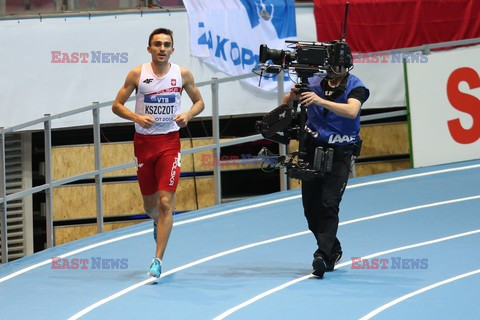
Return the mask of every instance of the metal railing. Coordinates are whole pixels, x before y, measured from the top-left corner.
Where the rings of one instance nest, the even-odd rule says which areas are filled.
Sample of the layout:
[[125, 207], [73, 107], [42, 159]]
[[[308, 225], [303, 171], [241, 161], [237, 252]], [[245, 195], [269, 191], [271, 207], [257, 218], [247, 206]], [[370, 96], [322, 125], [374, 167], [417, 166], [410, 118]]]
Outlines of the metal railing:
[[476, 44], [480, 44], [480, 38], [469, 39], [461, 40], [446, 42], [430, 44], [425, 44], [420, 46], [390, 50], [374, 52], [375, 54], [403, 52], [416, 52], [420, 51], [424, 54], [430, 54], [432, 49], [438, 49], [451, 47], [464, 46], [472, 45]]
[[[8, 262], [7, 229], [7, 202], [46, 190], [47, 242], [47, 247], [52, 247], [54, 243], [53, 228], [52, 199], [52, 192], [53, 188], [69, 183], [95, 176], [97, 219], [97, 232], [103, 232], [103, 207], [101, 194], [102, 186], [102, 176], [107, 173], [135, 166], [135, 161], [106, 168], [101, 168], [101, 150], [99, 109], [112, 105], [113, 101], [97, 103], [77, 109], [54, 115], [47, 114], [42, 118], [8, 128], [0, 127], [0, 206], [2, 257], [2, 262]], [[52, 180], [51, 147], [51, 121], [88, 111], [92, 111], [94, 136], [95, 170], [74, 176], [57, 180]], [[6, 190], [5, 151], [5, 134], [12, 133], [40, 123], [44, 123], [45, 147], [45, 184], [7, 195]], [[213, 144], [194, 148], [182, 151], [182, 155], [186, 155], [213, 149], [215, 158], [220, 160], [220, 149], [224, 147], [264, 139], [260, 134], [220, 142], [219, 123], [219, 84], [232, 81], [254, 77], [254, 73], [230, 77], [220, 79], [214, 78], [208, 81], [197, 83], [198, 87], [211, 85], [212, 101], [212, 116]], [[480, 38], [432, 44], [417, 47], [394, 50], [396, 52], [405, 52], [422, 51], [428, 54], [431, 49], [476, 44], [480, 43]], [[214, 166], [214, 177], [215, 203], [219, 204], [221, 200], [221, 178], [220, 166]], [[407, 115], [406, 111], [395, 111], [360, 117], [363, 121]], [[282, 101], [284, 89], [283, 77], [278, 77], [278, 104]], [[287, 177], [283, 168], [280, 175], [280, 182], [281, 190], [287, 190]], [[280, 154], [285, 156], [286, 150], [285, 145], [280, 145]], [[136, 96], [132, 96], [127, 101], [133, 101]]]
[[[7, 227], [7, 203], [13, 200], [20, 199], [28, 195], [44, 191], [46, 195], [46, 217], [47, 249], [55, 244], [54, 237], [53, 222], [52, 199], [53, 188], [77, 181], [93, 177], [95, 178], [97, 232], [103, 232], [102, 178], [104, 174], [115, 171], [135, 166], [135, 161], [105, 168], [101, 167], [101, 150], [99, 109], [113, 105], [113, 101], [100, 103], [95, 102], [91, 105], [54, 115], [46, 114], [41, 118], [8, 128], [0, 127], [0, 180], [1, 184], [0, 193], [0, 205], [2, 257], [2, 263], [8, 262]], [[51, 141], [52, 131], [51, 124], [53, 120], [67, 117], [92, 110], [94, 141], [94, 152], [95, 170], [66, 178], [54, 180], [52, 176], [52, 145]], [[6, 188], [5, 149], [5, 135], [42, 123], [44, 124], [45, 166], [45, 184], [7, 195]], [[216, 159], [220, 159], [220, 148], [263, 139], [260, 134], [233, 139], [228, 141], [220, 142], [219, 113], [219, 84], [254, 77], [254, 73], [245, 75], [235, 76], [218, 79], [214, 78], [208, 81], [196, 83], [198, 87], [210, 85], [212, 96], [212, 120], [213, 144], [193, 148], [182, 151], [182, 155], [186, 155], [213, 149]], [[220, 166], [214, 165], [214, 174], [215, 204], [221, 203], [221, 175]], [[280, 104], [283, 97], [284, 87], [283, 77], [278, 77], [278, 99]], [[286, 175], [280, 174], [280, 183], [282, 190], [286, 190], [287, 182]], [[136, 96], [131, 96], [127, 101], [134, 101]], [[286, 153], [285, 147], [280, 152]]]
[[21, 4], [19, 0], [15, 2], [6, 0], [0, 0], [0, 16], [11, 15], [15, 15], [19, 16], [26, 15], [54, 15], [84, 11], [99, 11], [115, 11], [122, 12], [128, 10], [144, 10], [177, 8], [178, 7], [184, 9], [183, 0], [129, 0], [107, 1], [87, 0], [89, 1], [69, 0], [49, 0], [39, 1], [23, 0]]

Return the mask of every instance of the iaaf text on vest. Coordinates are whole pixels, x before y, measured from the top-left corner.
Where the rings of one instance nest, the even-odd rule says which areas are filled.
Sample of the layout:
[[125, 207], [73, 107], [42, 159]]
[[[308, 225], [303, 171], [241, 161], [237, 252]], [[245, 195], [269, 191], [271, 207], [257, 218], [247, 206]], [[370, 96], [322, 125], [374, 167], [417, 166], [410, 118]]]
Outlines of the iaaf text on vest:
[[51, 51], [51, 63], [102, 63], [128, 63], [128, 52], [104, 52], [100, 51], [82, 52], [73, 52], [71, 53], [59, 51]]

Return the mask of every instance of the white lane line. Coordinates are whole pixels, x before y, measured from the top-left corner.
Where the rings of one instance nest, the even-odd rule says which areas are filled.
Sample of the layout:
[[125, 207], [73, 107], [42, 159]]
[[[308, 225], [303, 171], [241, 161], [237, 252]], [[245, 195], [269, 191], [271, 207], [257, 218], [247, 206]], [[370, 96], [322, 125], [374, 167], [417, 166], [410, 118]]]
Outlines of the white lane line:
[[[63, 258], [79, 253], [101, 246], [111, 243], [126, 239], [147, 233], [152, 231], [150, 230], [152, 229], [146, 230], [126, 235], [94, 244], [63, 254], [58, 257]], [[37, 268], [48, 264], [52, 262], [52, 258], [47, 260], [43, 261], [17, 271], [10, 274], [1, 278], [0, 279], [0, 283], [1, 283], [10, 279]]]
[[[239, 310], [264, 298], [270, 295], [286, 288], [292, 285], [307, 279], [315, 277], [311, 274], [295, 279], [281, 285], [264, 292], [234, 307], [227, 310], [221, 314], [215, 317], [213, 320], [219, 320], [223, 319]], [[467, 232], [453, 235], [436, 239], [400, 247], [379, 252], [368, 255], [361, 259], [369, 259], [391, 253], [429, 245], [462, 237], [480, 233], [480, 229], [478, 229]], [[336, 265], [335, 269], [351, 265], [352, 260]]]
[[378, 214], [360, 218], [350, 220], [339, 223], [339, 225], [345, 225], [354, 223], [378, 218], [405, 212], [417, 210], [431, 207], [440, 206], [448, 204], [471, 200], [480, 199], [480, 195], [475, 195], [477, 196], [472, 196], [468, 197], [449, 200], [416, 206], [411, 207]]
[[273, 200], [261, 203], [246, 206], [227, 210], [205, 216], [194, 218], [187, 220], [174, 223], [175, 226], [177, 226], [190, 223], [204, 220], [214, 218], [220, 216], [229, 214], [241, 211], [267, 206], [283, 202], [292, 200], [297, 199], [301, 197], [301, 195], [294, 195], [296, 196], [292, 196], [280, 199]]
[[370, 319], [375, 316], [387, 309], [397, 304], [410, 298], [425, 292], [446, 284], [471, 276], [475, 275], [480, 273], [480, 269], [478, 269], [473, 271], [458, 275], [454, 277], [441, 281], [420, 289], [405, 295], [394, 300], [374, 310], [361, 318], [359, 320], [366, 320]]
[[[381, 183], [385, 183], [402, 180], [444, 173], [479, 168], [480, 164], [476, 165], [472, 165], [454, 168], [439, 170], [417, 174], [408, 175], [399, 177], [386, 179], [351, 185], [345, 187], [348, 189], [372, 185]], [[174, 226], [180, 225], [212, 218], [240, 211], [259, 207], [290, 200], [301, 198], [301, 195], [297, 195], [281, 199], [267, 202], [260, 204], [252, 205], [228, 210], [205, 216], [174, 223]], [[151, 231], [153, 229], [150, 229], [122, 236], [87, 246], [61, 255], [59, 257], [64, 258], [98, 247], [126, 239], [132, 237], [142, 235]], [[49, 259], [44, 261], [19, 270], [1, 278], [0, 279], [0, 283], [8, 280], [32, 270], [45, 265], [51, 263], [53, 259]]]
[[[183, 221], [175, 222], [172, 226], [177, 226], [191, 223], [209, 219], [245, 210], [257, 208], [274, 204], [283, 202], [288, 201], [299, 198], [299, 196], [292, 196], [286, 198], [274, 200], [266, 202], [242, 207], [223, 211], [216, 213]], [[78, 249], [58, 256], [61, 258], [65, 258], [88, 250], [112, 243], [148, 233], [152, 232], [152, 228], [146, 230], [118, 237], [108, 240], [97, 243], [84, 247]], [[0, 278], [0, 283], [8, 280], [32, 270], [45, 265], [52, 263], [52, 259], [48, 259], [46, 260], [35, 264], [12, 273], [4, 277]]]
[[354, 188], [372, 185], [383, 183], [403, 180], [408, 179], [423, 177], [433, 175], [458, 171], [471, 169], [480, 168], [480, 164], [476, 164], [478, 165], [473, 165], [461, 167], [445, 169], [428, 172], [397, 177], [380, 180], [378, 180], [347, 186], [347, 190], [349, 188]]
[[[309, 230], [274, 238], [254, 243], [226, 251], [204, 258], [195, 261], [168, 271], [162, 274], [161, 277], [163, 277], [197, 265], [207, 261], [243, 250], [258, 246], [275, 242], [303, 235], [310, 234]], [[95, 303], [80, 311], [69, 319], [77, 319], [104, 304], [130, 292], [144, 285], [155, 281], [157, 279], [147, 279], [131, 286]], [[338, 225], [343, 225], [389, 216], [393, 214], [403, 213], [427, 207], [431, 207], [439, 203], [432, 203], [429, 204], [383, 213], [357, 219], [349, 220], [341, 223]], [[457, 199], [441, 202], [441, 205], [480, 198], [480, 194], [479, 196]], [[286, 287], [311, 277], [313, 275], [307, 275], [286, 284]], [[335, 267], [337, 268], [350, 264], [351, 262], [339, 264]]]

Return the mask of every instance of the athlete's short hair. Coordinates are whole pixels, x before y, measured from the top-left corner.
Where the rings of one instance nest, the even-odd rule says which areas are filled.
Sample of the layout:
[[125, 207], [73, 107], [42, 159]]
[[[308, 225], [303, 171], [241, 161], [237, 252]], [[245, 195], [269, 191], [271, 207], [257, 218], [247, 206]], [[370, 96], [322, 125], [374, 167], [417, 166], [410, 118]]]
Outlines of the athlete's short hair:
[[158, 28], [154, 30], [153, 30], [149, 37], [148, 46], [152, 45], [151, 44], [151, 41], [154, 35], [159, 34], [165, 34], [170, 36], [172, 40], [172, 48], [173, 46], [173, 31], [169, 29], [165, 28]]

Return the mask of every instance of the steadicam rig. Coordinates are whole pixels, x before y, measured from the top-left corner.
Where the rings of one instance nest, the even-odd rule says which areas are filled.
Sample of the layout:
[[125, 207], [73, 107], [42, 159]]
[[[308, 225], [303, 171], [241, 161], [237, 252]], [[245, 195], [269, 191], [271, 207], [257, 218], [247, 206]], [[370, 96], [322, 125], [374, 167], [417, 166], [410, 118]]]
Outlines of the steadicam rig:
[[[289, 177], [301, 180], [310, 180], [325, 173], [330, 171], [333, 159], [333, 149], [320, 147], [315, 150], [315, 157], [312, 163], [306, 162], [305, 143], [307, 138], [306, 123], [307, 118], [306, 107], [294, 99], [293, 105], [283, 104], [267, 114], [261, 120], [256, 123], [256, 130], [265, 138], [272, 141], [288, 145], [291, 139], [299, 140], [299, 150], [282, 157], [273, 154], [264, 147], [258, 155], [263, 158], [264, 170], [271, 170], [285, 165]], [[344, 75], [353, 68], [353, 58], [349, 46], [345, 41], [348, 10], [348, 3], [346, 3], [345, 20], [342, 40], [329, 42], [286, 41], [292, 50], [284, 50], [272, 49], [262, 43], [259, 50], [259, 57], [260, 77], [263, 73], [272, 74], [278, 74], [286, 69], [289, 74], [294, 73], [297, 78], [296, 86], [299, 94], [309, 91], [308, 86], [308, 78], [317, 73], [323, 73], [332, 79]]]

